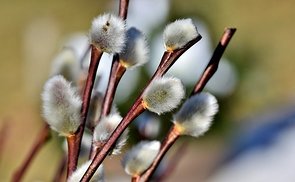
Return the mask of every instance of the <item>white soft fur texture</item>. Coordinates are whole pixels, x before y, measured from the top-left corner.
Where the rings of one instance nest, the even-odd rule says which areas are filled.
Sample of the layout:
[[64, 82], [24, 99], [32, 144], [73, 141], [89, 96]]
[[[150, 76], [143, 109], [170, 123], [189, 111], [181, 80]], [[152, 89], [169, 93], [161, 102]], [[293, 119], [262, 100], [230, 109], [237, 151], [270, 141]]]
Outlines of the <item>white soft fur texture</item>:
[[161, 114], [167, 112], [168, 112], [174, 109], [179, 105], [185, 94], [184, 88], [181, 82], [178, 78], [168, 77], [163, 77], [158, 79], [157, 79], [152, 82], [145, 91], [143, 95], [143, 100], [144, 104], [147, 109], [160, 115]]
[[125, 66], [128, 68], [131, 68], [143, 65], [144, 64], [148, 61], [148, 55], [149, 51], [146, 39], [142, 32], [137, 29], [133, 27], [132, 27], [128, 29], [127, 34], [127, 41], [124, 47], [122, 52], [120, 54], [120, 58]]
[[61, 135], [67, 136], [75, 133], [78, 128], [80, 124], [80, 110], [82, 102], [75, 89], [71, 85], [68, 81], [66, 81], [64, 77], [60, 75], [51, 78], [47, 81], [44, 87], [44, 90], [42, 94], [43, 108], [43, 114], [45, 121], [49, 124], [52, 129], [56, 131]]
[[185, 135], [190, 135], [196, 137], [203, 135], [206, 131], [208, 131], [211, 125], [213, 118], [213, 117], [218, 111], [218, 104], [216, 98], [212, 95], [208, 93], [203, 92], [198, 94], [197, 94], [188, 99], [182, 106], [180, 110], [174, 115], [174, 123], [178, 128], [180, 132], [180, 134]]
[[103, 51], [109, 53], [120, 53], [123, 48], [125, 43], [126, 37], [126, 32], [125, 23], [120, 17], [110, 14], [105, 14], [100, 16], [99, 16], [92, 21], [92, 25], [90, 30], [89, 37], [91, 43]]
[[172, 51], [176, 49], [182, 48], [184, 46], [190, 41], [196, 38], [199, 34], [196, 27], [193, 23], [191, 19], [179, 19], [181, 20], [177, 20], [167, 25], [164, 31], [163, 35], [165, 46], [168, 51]]
[[160, 142], [158, 141], [142, 141], [135, 146], [129, 151], [126, 154], [123, 158], [122, 163], [126, 173], [133, 176], [136, 175], [140, 175], [151, 165], [158, 153], [160, 149]]
[[[94, 130], [94, 142], [101, 143], [106, 143], [110, 136], [114, 131], [122, 119], [122, 118], [118, 113], [114, 113], [102, 118], [100, 122], [97, 125]], [[128, 136], [128, 129], [126, 129], [117, 141], [115, 146], [111, 153], [115, 155], [120, 154], [122, 148], [125, 144], [127, 140]]]

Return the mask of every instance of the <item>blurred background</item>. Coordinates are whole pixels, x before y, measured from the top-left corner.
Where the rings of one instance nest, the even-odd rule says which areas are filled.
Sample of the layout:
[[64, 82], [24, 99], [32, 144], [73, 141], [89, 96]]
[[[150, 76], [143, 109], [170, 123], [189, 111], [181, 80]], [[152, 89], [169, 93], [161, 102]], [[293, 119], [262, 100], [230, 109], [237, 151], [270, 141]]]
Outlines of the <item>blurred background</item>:
[[[130, 0], [130, 11], [127, 22], [128, 26], [135, 26], [145, 33], [151, 46], [151, 61], [141, 69], [130, 71], [120, 86], [119, 91], [120, 96], [116, 97], [120, 112], [124, 115], [130, 106], [131, 102], [155, 69], [163, 50], [161, 33], [167, 23], [180, 18], [192, 18], [204, 39], [184, 55], [182, 64], [177, 63], [168, 74], [180, 77], [186, 85], [188, 93], [206, 65], [225, 27], [236, 27], [237, 31], [224, 54], [219, 71], [205, 89], [216, 95], [220, 103], [220, 111], [209, 133], [198, 140], [186, 136], [179, 140], [168, 155], [172, 155], [178, 151], [184, 141], [189, 141], [186, 150], [182, 153], [174, 172], [165, 180], [170, 181], [251, 181], [255, 182], [270, 181], [295, 181], [295, 176], [290, 169], [295, 169], [295, 159], [294, 139], [295, 106], [294, 100], [295, 86], [293, 76], [295, 70], [294, 51], [295, 13], [294, 8], [295, 2], [290, 0], [263, 0], [257, 1], [225, 0], [221, 1], [213, 0], [202, 1], [198, 0]], [[70, 1], [6, 1], [0, 0], [0, 41], [0, 81], [2, 85], [0, 91], [0, 181], [9, 181], [13, 172], [23, 160], [43, 124], [41, 115], [40, 98], [42, 87], [49, 75], [52, 61], [72, 34], [84, 37], [84, 41], [93, 18], [105, 12], [117, 12], [118, 1], [74, 0]], [[23, 181], [50, 181], [62, 155], [59, 138], [55, 134], [53, 138], [41, 151], [34, 161]], [[119, 156], [106, 160], [106, 176], [108, 181], [129, 181], [122, 168]], [[161, 131], [154, 136], [161, 140], [170, 124], [171, 114], [166, 114], [160, 123]], [[134, 133], [140, 132], [141, 126], [133, 125]]]

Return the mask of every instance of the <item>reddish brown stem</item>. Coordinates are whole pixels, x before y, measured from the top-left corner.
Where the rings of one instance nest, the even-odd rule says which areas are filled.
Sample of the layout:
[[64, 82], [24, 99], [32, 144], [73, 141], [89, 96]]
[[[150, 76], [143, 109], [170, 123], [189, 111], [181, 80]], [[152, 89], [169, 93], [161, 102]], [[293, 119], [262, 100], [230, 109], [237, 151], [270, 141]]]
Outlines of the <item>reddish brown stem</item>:
[[110, 76], [106, 92], [103, 102], [101, 114], [101, 117], [108, 115], [110, 112], [115, 94], [118, 84], [126, 70], [126, 69], [119, 61], [119, 56], [117, 53], [113, 58], [113, 62], [110, 74]]
[[79, 151], [80, 153], [81, 142], [85, 126], [87, 113], [89, 108], [91, 95], [95, 80], [97, 69], [100, 61], [101, 55], [102, 57], [103, 52], [97, 48], [95, 46], [91, 45], [91, 57], [90, 64], [88, 72], [88, 74], [85, 86], [82, 99], [81, 116], [81, 123], [77, 131], [73, 137], [73, 151], [71, 151], [71, 155], [68, 156], [68, 161], [70, 161], [71, 165], [72, 166], [68, 166], [68, 176], [76, 169], [78, 161]]
[[131, 181], [132, 182], [139, 182], [140, 177], [139, 179], [140, 176], [132, 176]]
[[148, 169], [149, 170], [145, 171], [143, 175], [141, 175], [140, 180], [143, 181], [149, 181], [152, 175], [161, 161], [165, 155], [166, 153], [171, 147], [179, 137], [180, 135], [178, 131], [175, 126], [172, 126], [166, 137], [162, 142], [160, 150], [158, 154], [155, 159], [151, 165]]
[[61, 159], [55, 174], [54, 177], [53, 182], [61, 182], [63, 181], [63, 177], [66, 167], [67, 161], [67, 157], [68, 156], [64, 155], [62, 157], [62, 159]]
[[93, 160], [96, 154], [100, 151], [103, 146], [104, 146], [105, 142], [103, 142], [93, 141], [91, 148], [91, 150], [90, 154], [89, 159]]
[[235, 28], [226, 28], [221, 38], [219, 43], [214, 51], [214, 52], [206, 68], [201, 76], [199, 80], [196, 84], [192, 93], [192, 95], [201, 92], [207, 83], [209, 81], [216, 71], [217, 71], [220, 60], [226, 48], [230, 41], [236, 30]]
[[[113, 58], [113, 61], [111, 70], [108, 84], [104, 98], [101, 110], [101, 114], [98, 120], [94, 122], [97, 124], [100, 120], [102, 117], [107, 116], [110, 112], [112, 107], [113, 99], [114, 99], [116, 90], [119, 83], [126, 70], [126, 69], [119, 61], [119, 55], [117, 54], [115, 54]], [[95, 142], [93, 142], [91, 147], [91, 151], [89, 157], [91, 159], [93, 159], [95, 153], [99, 152], [98, 150], [94, 150], [96, 147], [95, 146]]]
[[21, 165], [14, 173], [12, 179], [13, 182], [17, 182], [21, 181], [21, 180], [34, 158], [40, 150], [46, 143], [49, 140], [50, 136], [50, 129], [48, 125], [46, 124], [41, 130], [38, 134], [36, 140], [28, 154], [24, 161]]
[[156, 77], [163, 76], [177, 60], [179, 57], [191, 47], [199, 41], [202, 39], [201, 35], [198, 35], [197, 37], [189, 42], [182, 48], [176, 50], [172, 52], [165, 51], [163, 55], [160, 63], [153, 77]]
[[[85, 182], [90, 180], [96, 170], [108, 154], [112, 147], [115, 143], [117, 139], [124, 131], [127, 127], [136, 117], [142, 113], [145, 109], [142, 104], [142, 93], [143, 93], [145, 89], [144, 89], [131, 108], [124, 118], [122, 120], [111, 136], [107, 142], [98, 153], [96, 153], [93, 160], [91, 164], [85, 173], [81, 181]], [[151, 82], [155, 79], [160, 77], [164, 75], [180, 56], [192, 46], [196, 43], [202, 38], [199, 34], [197, 37], [188, 43], [182, 48], [174, 51], [172, 52], [165, 52], [158, 67], [156, 71], [149, 82], [145, 88], [147, 88]]]
[[67, 178], [75, 171], [77, 166], [75, 165], [77, 165], [74, 160], [70, 160], [72, 156], [74, 156], [76, 147], [75, 144], [75, 136], [73, 135], [71, 135], [67, 137], [68, 150], [67, 171]]
[[92, 162], [81, 180], [82, 182], [86, 182], [89, 181], [99, 166], [105, 158], [109, 152], [112, 148], [116, 141], [131, 122], [133, 120], [145, 110], [143, 106], [142, 105], [142, 100], [137, 100], [137, 101], [132, 107], [116, 129], [112, 134], [107, 142], [100, 151], [99, 153], [96, 153]]
[[90, 103], [91, 95], [95, 80], [97, 69], [103, 52], [95, 47], [96, 46], [92, 46], [91, 53], [91, 60], [88, 72], [88, 74], [84, 90], [83, 95], [82, 105], [81, 112], [81, 125], [84, 127], [86, 120], [86, 118], [88, 111]]
[[124, 20], [126, 20], [127, 16], [128, 8], [129, 4], [129, 0], [120, 0], [119, 9], [119, 16]]

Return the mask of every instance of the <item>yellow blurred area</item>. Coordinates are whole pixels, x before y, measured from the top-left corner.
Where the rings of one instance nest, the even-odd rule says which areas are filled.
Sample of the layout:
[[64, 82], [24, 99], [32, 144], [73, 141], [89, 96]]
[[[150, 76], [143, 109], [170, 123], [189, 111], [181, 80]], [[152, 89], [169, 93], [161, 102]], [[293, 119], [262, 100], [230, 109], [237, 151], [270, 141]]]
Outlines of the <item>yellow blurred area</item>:
[[[5, 134], [0, 153], [0, 181], [9, 181], [13, 171], [24, 158], [43, 123], [40, 114], [40, 93], [44, 82], [48, 76], [51, 59], [60, 47], [60, 43], [67, 34], [78, 32], [87, 32], [92, 19], [99, 14], [109, 10], [111, 6], [107, 1], [92, 0], [52, 1], [39, 1], [35, 0], [17, 1], [8, 1], [0, 0], [0, 81], [1, 85], [0, 94], [0, 129], [5, 126]], [[231, 122], [259, 112], [274, 105], [287, 103], [293, 100], [295, 91], [295, 85], [292, 79], [295, 71], [294, 52], [295, 13], [294, 9], [295, 1], [287, 0], [282, 1], [274, 0], [250, 0], [246, 1], [238, 0], [209, 0], [205, 1], [197, 0], [172, 0], [170, 15], [179, 17], [198, 16], [204, 19], [209, 26], [215, 45], [223, 31], [224, 27], [230, 26], [238, 29], [225, 54], [232, 59], [233, 64], [237, 66], [239, 78], [238, 87], [230, 101], [232, 105], [228, 114]], [[51, 141], [40, 153], [29, 170], [24, 181], [35, 181], [39, 180], [50, 181], [61, 155], [60, 149], [56, 150], [58, 142]], [[210, 165], [213, 159], [208, 156], [202, 159], [194, 161], [198, 164], [206, 163]], [[212, 156], [217, 156], [219, 151], [211, 150]], [[189, 158], [185, 158], [188, 164], [181, 164], [185, 167], [189, 166]], [[200, 149], [196, 153], [205, 154], [204, 150]], [[205, 146], [216, 149], [217, 148], [201, 143]]]

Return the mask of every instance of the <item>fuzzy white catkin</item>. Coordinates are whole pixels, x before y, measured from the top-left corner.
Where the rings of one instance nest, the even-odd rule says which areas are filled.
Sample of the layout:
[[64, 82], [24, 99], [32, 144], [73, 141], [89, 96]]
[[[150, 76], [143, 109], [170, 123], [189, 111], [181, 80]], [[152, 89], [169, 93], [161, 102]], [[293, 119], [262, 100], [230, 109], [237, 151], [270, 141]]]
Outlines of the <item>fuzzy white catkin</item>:
[[72, 48], [64, 48], [57, 54], [53, 61], [51, 69], [51, 74], [52, 76], [57, 75], [61, 75], [65, 77], [65, 79], [69, 81], [74, 83], [77, 81], [77, 77], [79, 74], [79, 62], [77, 56]]
[[[77, 169], [68, 179], [67, 182], [79, 182], [83, 176], [84, 174], [87, 170], [91, 163], [91, 161], [87, 161], [78, 168]], [[93, 182], [104, 182], [104, 170], [103, 165], [100, 165], [99, 167], [94, 174], [90, 181]]]
[[42, 94], [43, 108], [43, 114], [45, 121], [49, 124], [52, 129], [56, 131], [61, 135], [67, 136], [71, 135], [76, 132], [80, 124], [80, 110], [82, 102], [79, 96], [76, 91], [71, 85], [68, 81], [66, 81], [64, 77], [60, 75], [50, 78], [46, 83]]
[[177, 128], [178, 128], [181, 135], [188, 135], [196, 137], [203, 135], [206, 131], [208, 131], [211, 125], [213, 118], [213, 117], [218, 111], [218, 104], [216, 98], [212, 95], [208, 93], [203, 92], [193, 96], [186, 101], [181, 108], [174, 116], [174, 121], [173, 121]]
[[199, 34], [196, 27], [193, 23], [191, 19], [187, 18], [189, 19], [183, 19], [177, 20], [167, 25], [163, 33], [163, 37], [166, 49], [169, 51], [173, 51], [177, 49], [181, 48], [187, 44], [190, 41], [196, 38]]
[[142, 141], [135, 146], [129, 151], [127, 152], [123, 158], [122, 163], [126, 173], [132, 176], [136, 175], [140, 175], [151, 165], [158, 153], [160, 149], [160, 142], [158, 141]]
[[148, 61], [148, 55], [149, 51], [146, 39], [142, 32], [137, 29], [133, 27], [132, 27], [128, 29], [127, 34], [127, 40], [125, 45], [121, 53], [120, 54], [120, 59], [123, 64], [127, 68], [131, 68], [143, 65], [144, 64]]
[[92, 21], [92, 25], [90, 30], [89, 37], [91, 44], [92, 44], [100, 49], [105, 52], [110, 53], [118, 53], [122, 50], [126, 40], [126, 33], [125, 22], [119, 17], [112, 14], [106, 14], [99, 16]]
[[144, 105], [149, 111], [157, 113], [159, 115], [163, 113], [168, 112], [174, 109], [179, 105], [185, 94], [185, 91], [183, 86], [181, 82], [178, 78], [168, 77], [164, 77], [157, 79], [152, 82], [145, 91], [143, 95], [143, 103]]
[[[122, 118], [118, 113], [114, 113], [102, 118], [101, 120], [97, 125], [94, 130], [93, 139], [94, 137], [94, 142], [103, 143], [104, 143], [108, 140], [110, 136], [114, 131], [122, 119]], [[111, 154], [115, 155], [120, 154], [122, 148], [126, 143], [128, 137], [128, 133], [129, 131], [127, 128], [122, 134], [117, 141], [115, 146], [111, 153]]]

